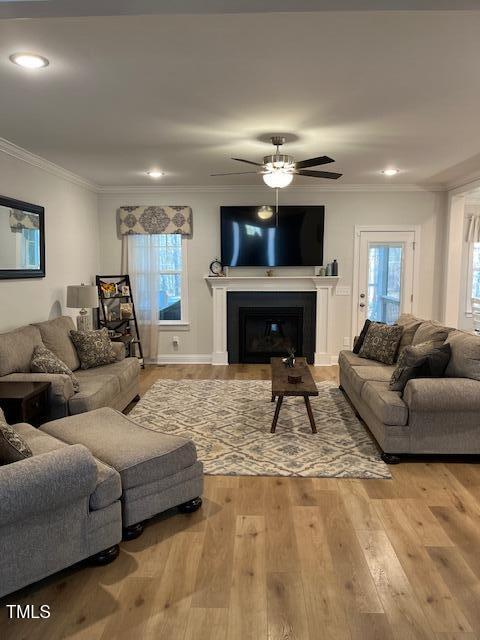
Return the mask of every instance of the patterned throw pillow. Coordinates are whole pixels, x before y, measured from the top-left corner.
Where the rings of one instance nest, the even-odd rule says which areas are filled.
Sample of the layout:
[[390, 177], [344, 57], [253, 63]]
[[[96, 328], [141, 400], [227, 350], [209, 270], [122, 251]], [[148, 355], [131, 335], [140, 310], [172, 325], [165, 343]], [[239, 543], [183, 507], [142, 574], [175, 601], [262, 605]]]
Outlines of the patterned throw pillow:
[[403, 332], [403, 327], [396, 325], [389, 325], [376, 323], [372, 323], [369, 327], [359, 354], [360, 357], [375, 360], [390, 365], [394, 363], [397, 351]]
[[70, 376], [75, 393], [78, 393], [80, 387], [79, 382], [69, 367], [51, 351], [42, 345], [35, 347], [32, 357], [30, 368], [32, 372], [42, 373], [63, 374]]
[[369, 328], [369, 327], [372, 323], [368, 318], [365, 322], [360, 334], [359, 335], [355, 341], [353, 348], [353, 353], [358, 354], [360, 351], [364, 341]]
[[0, 465], [3, 465], [18, 461], [32, 456], [33, 455], [31, 450], [27, 443], [17, 434], [13, 428], [6, 423], [3, 413], [0, 408]]
[[72, 330], [70, 334], [77, 351], [81, 364], [81, 369], [88, 369], [113, 363], [116, 359], [115, 352], [113, 348], [106, 327], [99, 330], [87, 331], [78, 331]]
[[451, 349], [449, 343], [439, 346], [435, 340], [423, 343], [405, 347], [398, 359], [397, 367], [392, 375], [389, 386], [390, 390], [403, 392], [408, 381], [415, 378], [442, 377], [448, 364], [450, 359]]

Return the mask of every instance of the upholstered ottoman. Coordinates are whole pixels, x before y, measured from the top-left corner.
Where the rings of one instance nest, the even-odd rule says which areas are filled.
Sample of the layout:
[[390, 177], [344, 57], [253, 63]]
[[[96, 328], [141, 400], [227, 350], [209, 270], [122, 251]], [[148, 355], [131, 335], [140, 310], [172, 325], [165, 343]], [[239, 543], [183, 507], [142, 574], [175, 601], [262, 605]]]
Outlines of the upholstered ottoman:
[[198, 461], [194, 443], [188, 439], [146, 429], [118, 411], [110, 408], [102, 408], [93, 411], [56, 420], [42, 425], [41, 430], [69, 444], [84, 444], [95, 457], [118, 471], [122, 485], [122, 516], [125, 539], [131, 539], [141, 534], [143, 521], [173, 507], [179, 507], [181, 511], [192, 512], [200, 507], [203, 487], [203, 464]]

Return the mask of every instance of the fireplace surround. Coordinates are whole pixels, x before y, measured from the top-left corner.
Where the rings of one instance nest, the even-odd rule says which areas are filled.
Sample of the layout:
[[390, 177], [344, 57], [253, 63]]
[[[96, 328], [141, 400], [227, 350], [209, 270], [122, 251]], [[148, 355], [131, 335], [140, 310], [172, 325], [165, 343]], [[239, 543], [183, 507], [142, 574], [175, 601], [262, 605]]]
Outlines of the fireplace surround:
[[212, 293], [212, 300], [213, 314], [212, 320], [213, 330], [213, 348], [211, 362], [215, 365], [225, 365], [229, 363], [229, 357], [227, 341], [227, 295], [231, 292], [313, 292], [315, 296], [316, 311], [315, 316], [314, 347], [314, 365], [319, 366], [328, 366], [338, 361], [338, 352], [334, 340], [334, 296], [339, 277], [320, 277], [312, 275], [290, 276], [229, 276], [223, 277], [205, 276], [205, 280]]
[[314, 363], [316, 311], [315, 292], [292, 292], [288, 291], [268, 292], [250, 292], [228, 292], [227, 297], [227, 347], [229, 363], [268, 363], [271, 357], [285, 356], [289, 348], [294, 348], [297, 356], [306, 356], [308, 363]]

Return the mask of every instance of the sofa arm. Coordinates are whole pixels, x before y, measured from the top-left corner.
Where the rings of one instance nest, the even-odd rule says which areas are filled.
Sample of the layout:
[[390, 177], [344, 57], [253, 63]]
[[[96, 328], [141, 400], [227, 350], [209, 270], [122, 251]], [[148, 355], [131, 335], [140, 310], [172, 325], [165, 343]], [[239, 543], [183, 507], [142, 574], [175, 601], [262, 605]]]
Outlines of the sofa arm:
[[421, 378], [410, 380], [407, 384], [402, 398], [408, 406], [410, 411], [425, 412], [473, 412], [480, 411], [480, 381], [463, 378]]
[[64, 404], [68, 404], [69, 399], [74, 395], [73, 383], [69, 375], [63, 374], [39, 373], [12, 373], [1, 378], [1, 381], [22, 382], [50, 382], [49, 397], [51, 402], [55, 405]]
[[126, 353], [125, 346], [123, 342], [113, 342], [112, 340], [111, 345], [112, 347], [115, 352], [116, 357], [116, 361], [121, 361], [126, 358]]
[[0, 467], [0, 526], [27, 519], [31, 516], [51, 511], [85, 497], [89, 497], [95, 488], [97, 480], [97, 468], [94, 458], [88, 449], [82, 445], [72, 445], [6, 465]]

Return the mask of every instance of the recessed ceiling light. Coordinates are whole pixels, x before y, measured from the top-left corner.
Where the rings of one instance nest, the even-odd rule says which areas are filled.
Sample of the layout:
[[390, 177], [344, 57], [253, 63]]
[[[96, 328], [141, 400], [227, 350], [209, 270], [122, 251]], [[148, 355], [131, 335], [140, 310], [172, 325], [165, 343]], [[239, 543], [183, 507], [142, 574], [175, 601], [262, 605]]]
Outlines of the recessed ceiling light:
[[399, 173], [400, 170], [399, 169], [391, 168], [387, 168], [389, 169], [382, 170], [382, 172], [381, 173], [387, 176], [393, 176]]
[[164, 173], [158, 170], [154, 169], [153, 170], [147, 171], [147, 175], [152, 178], [155, 179], [157, 179], [163, 176], [164, 174]]
[[36, 54], [21, 52], [23, 53], [18, 53], [12, 54], [9, 58], [11, 62], [20, 66], [24, 68], [31, 69], [37, 69], [45, 67], [49, 65], [49, 60], [42, 56]]

